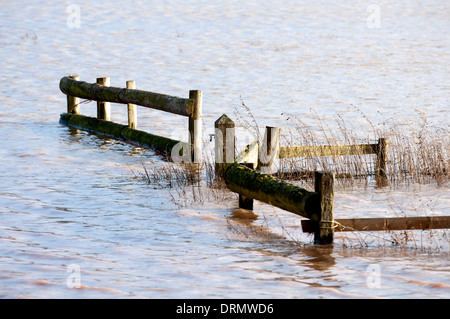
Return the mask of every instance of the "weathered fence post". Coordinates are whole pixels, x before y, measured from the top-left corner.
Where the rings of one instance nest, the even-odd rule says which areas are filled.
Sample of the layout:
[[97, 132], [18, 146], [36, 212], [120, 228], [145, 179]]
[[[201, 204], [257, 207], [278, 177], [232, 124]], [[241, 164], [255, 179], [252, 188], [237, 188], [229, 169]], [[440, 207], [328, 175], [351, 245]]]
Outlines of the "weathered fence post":
[[389, 139], [385, 138], [379, 138], [378, 143], [377, 150], [376, 169], [376, 173], [375, 171], [377, 186], [380, 187], [387, 186], [388, 184], [387, 173], [387, 157], [389, 145]]
[[261, 172], [265, 174], [272, 174], [276, 172], [275, 162], [274, 159], [278, 158], [279, 152], [279, 146], [280, 128], [274, 127], [266, 126], [263, 144], [261, 148], [260, 147], [259, 165]]
[[[137, 116], [136, 105], [134, 104], [129, 103], [127, 104], [128, 114], [128, 127], [132, 129], [137, 129]], [[126, 84], [126, 88], [129, 89], [135, 89], [135, 81], [127, 81]]]
[[320, 194], [320, 204], [321, 216], [319, 221], [316, 225], [314, 242], [317, 244], [329, 244], [333, 243], [334, 229], [334, 185], [335, 173], [325, 172], [319, 172], [315, 171], [315, 192]]
[[223, 176], [227, 166], [235, 161], [235, 124], [227, 115], [223, 114], [220, 118], [215, 121], [215, 168], [216, 176]]
[[[239, 208], [244, 209], [253, 210], [253, 205], [254, 201], [253, 198], [247, 197], [241, 194], [239, 194]], [[240, 163], [243, 165], [251, 169], [254, 169], [255, 167], [254, 163]]]
[[[111, 113], [110, 104], [109, 102], [97, 101], [97, 118], [100, 119], [108, 121], [112, 120], [111, 119]], [[96, 83], [103, 86], [110, 86], [110, 78], [108, 77], [100, 77], [102, 78], [97, 78], [97, 79]]]
[[[80, 101], [79, 97], [78, 97], [67, 95], [67, 113], [72, 114], [80, 114]], [[73, 75], [75, 76], [69, 76], [68, 78], [78, 81], [79, 80], [79, 76], [77, 75]]]
[[194, 101], [192, 114], [189, 117], [189, 140], [191, 147], [191, 155], [193, 163], [201, 163], [202, 161], [202, 106], [202, 90], [189, 90], [189, 99], [193, 99]]

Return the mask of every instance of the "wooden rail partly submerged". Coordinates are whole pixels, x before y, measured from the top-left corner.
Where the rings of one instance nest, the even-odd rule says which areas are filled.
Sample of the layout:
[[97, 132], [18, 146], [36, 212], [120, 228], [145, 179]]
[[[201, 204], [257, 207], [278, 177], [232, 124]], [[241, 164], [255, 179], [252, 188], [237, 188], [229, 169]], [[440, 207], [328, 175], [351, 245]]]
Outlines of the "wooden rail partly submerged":
[[284, 182], [269, 175], [263, 174], [236, 162], [231, 164], [227, 167], [224, 175], [224, 179], [228, 188], [232, 191], [246, 198], [255, 199], [280, 208], [309, 219], [315, 234], [315, 242], [319, 244], [331, 244], [333, 241], [333, 229], [332, 225], [334, 218], [334, 174], [326, 172], [315, 172], [315, 191], [311, 192], [292, 184]]
[[256, 141], [248, 145], [239, 155], [235, 156], [235, 130], [234, 122], [224, 114], [215, 122], [216, 134], [216, 174], [223, 177], [227, 186], [230, 190], [239, 194], [239, 208], [253, 210], [253, 200], [258, 200], [291, 212], [307, 219], [301, 221], [303, 232], [314, 233], [315, 243], [324, 244], [333, 243], [334, 232], [351, 231], [378, 231], [432, 229], [450, 228], [450, 216], [409, 217], [393, 218], [362, 218], [334, 219], [334, 184], [335, 174], [330, 172], [314, 172], [315, 180], [315, 191], [311, 192], [273, 177], [272, 173], [264, 174], [260, 168], [271, 168], [267, 171], [272, 172], [273, 159], [280, 158], [352, 155], [359, 154], [377, 154], [376, 172], [378, 185], [382, 186], [386, 177], [386, 164], [389, 141], [381, 137], [377, 144], [346, 145], [340, 146], [307, 146], [279, 147], [278, 142], [279, 129], [267, 126], [262, 148]]
[[[169, 156], [182, 154], [182, 161], [198, 163], [202, 162], [202, 92], [198, 90], [189, 90], [189, 98], [183, 98], [135, 89], [135, 81], [127, 81], [127, 88], [109, 87], [109, 77], [97, 78], [96, 84], [79, 81], [79, 76], [70, 76], [61, 78], [59, 86], [62, 92], [67, 95], [67, 113], [61, 115], [60, 121], [65, 124], [89, 131], [96, 132], [124, 139], [133, 143], [150, 148]], [[189, 143], [184, 143], [160, 136], [137, 130], [137, 120], [136, 105], [159, 110], [188, 117], [189, 135]], [[127, 104], [128, 118], [128, 125], [123, 125], [111, 122], [111, 110], [110, 103]], [[82, 116], [80, 109], [80, 98], [97, 101], [97, 118]]]
[[[450, 228], [450, 216], [427, 216], [425, 217], [405, 217], [383, 218], [361, 218], [339, 219], [335, 219], [334, 222], [333, 228], [335, 232], [360, 231], [379, 231], [408, 230], [440, 229]], [[304, 232], [314, 232], [314, 226], [309, 220], [302, 220], [302, 228]]]

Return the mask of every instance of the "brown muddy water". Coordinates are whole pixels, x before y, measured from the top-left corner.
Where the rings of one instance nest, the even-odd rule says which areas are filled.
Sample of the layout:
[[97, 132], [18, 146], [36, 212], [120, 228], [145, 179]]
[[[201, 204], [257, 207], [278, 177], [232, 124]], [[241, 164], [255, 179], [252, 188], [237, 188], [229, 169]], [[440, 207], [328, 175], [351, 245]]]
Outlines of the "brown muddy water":
[[[365, 123], [362, 112], [378, 125], [391, 118], [415, 119], [419, 111], [441, 126], [450, 125], [450, 56], [450, 4], [442, 1], [387, 2], [343, 1], [322, 1], [209, 2], [177, 1], [128, 2], [106, 1], [55, 4], [49, 1], [5, 2], [0, 10], [0, 134], [0, 242], [0, 297], [7, 298], [450, 298], [449, 230], [337, 234], [334, 247], [314, 247], [309, 236], [301, 231], [299, 217], [262, 203], [255, 203], [254, 215], [247, 216], [237, 213], [237, 196], [226, 191], [144, 182], [139, 176], [143, 166], [156, 169], [166, 164], [157, 154], [113, 140], [58, 125], [59, 114], [65, 111], [66, 101], [58, 86], [61, 77], [77, 73], [83, 81], [94, 82], [96, 77], [111, 76], [111, 85], [124, 87], [127, 80], [136, 80], [137, 88], [185, 97], [191, 89], [203, 90], [205, 158], [212, 148], [209, 138], [215, 120], [225, 112], [232, 118], [243, 102], [250, 107], [259, 126], [276, 125], [289, 132], [284, 113], [295, 114], [308, 124], [317, 115], [326, 123], [332, 123], [338, 114], [353, 124]], [[403, 187], [378, 189], [372, 186], [336, 188], [335, 218], [450, 215], [450, 194], [448, 186], [409, 183]], [[176, 139], [184, 139], [187, 123], [175, 116], [139, 109], [139, 128]], [[113, 121], [126, 122], [124, 106], [113, 104]], [[95, 115], [95, 103], [82, 104], [82, 114]], [[241, 126], [240, 144], [253, 137]]]

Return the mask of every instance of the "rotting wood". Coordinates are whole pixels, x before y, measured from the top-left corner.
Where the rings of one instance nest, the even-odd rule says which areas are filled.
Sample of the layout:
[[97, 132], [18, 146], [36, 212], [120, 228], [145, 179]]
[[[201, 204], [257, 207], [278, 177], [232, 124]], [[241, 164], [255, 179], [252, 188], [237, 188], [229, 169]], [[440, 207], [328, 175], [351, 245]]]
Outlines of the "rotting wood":
[[194, 100], [145, 91], [132, 89], [102, 86], [96, 83], [91, 84], [83, 81], [79, 81], [64, 76], [60, 81], [60, 89], [64, 94], [77, 97], [91, 100], [115, 103], [129, 104], [129, 103], [145, 107], [147, 107], [185, 116], [190, 116], [193, 112], [194, 104]]
[[[341, 219], [335, 219], [333, 226], [334, 232], [357, 231], [383, 231], [406, 230], [446, 229], [450, 227], [450, 216], [428, 216], [424, 217], [406, 217], [384, 218], [363, 218]], [[307, 220], [302, 220], [302, 226], [303, 232], [314, 232], [314, 224]]]
[[272, 205], [296, 214], [310, 219], [317, 222], [321, 220], [321, 209], [320, 194], [314, 192], [310, 192], [297, 186], [281, 181], [269, 175], [262, 174], [235, 162], [229, 165], [225, 172], [224, 177], [227, 187], [232, 191], [242, 195], [248, 198], [252, 198]]

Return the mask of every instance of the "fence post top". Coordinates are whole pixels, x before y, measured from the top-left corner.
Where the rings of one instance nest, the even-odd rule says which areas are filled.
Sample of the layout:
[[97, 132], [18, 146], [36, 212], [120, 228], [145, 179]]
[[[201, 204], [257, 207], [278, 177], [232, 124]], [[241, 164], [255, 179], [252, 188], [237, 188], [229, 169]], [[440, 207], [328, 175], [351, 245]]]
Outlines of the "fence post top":
[[233, 121], [225, 114], [223, 114], [220, 118], [215, 121], [215, 126], [219, 125], [220, 124], [233, 124], [234, 126], [234, 121]]

